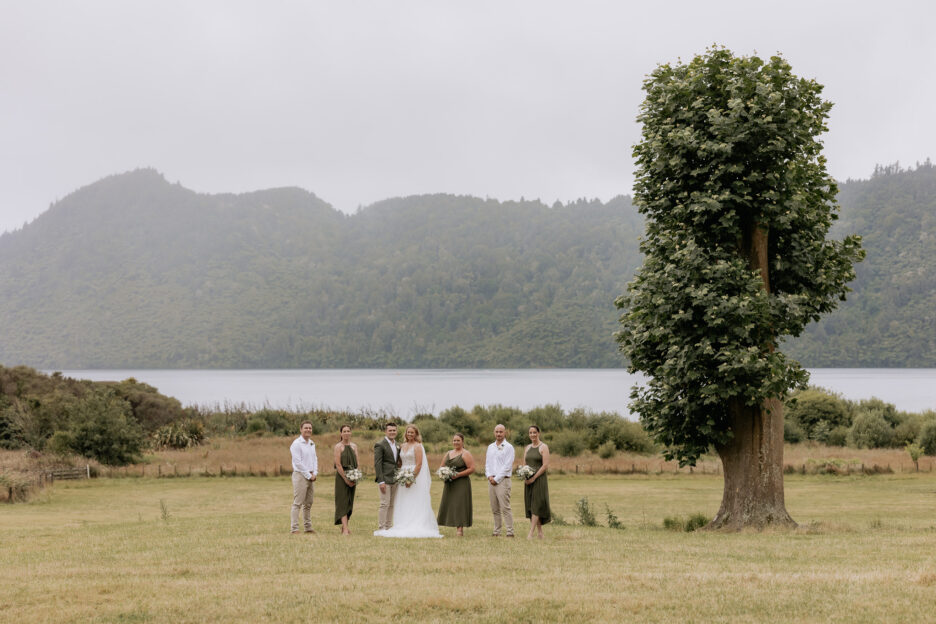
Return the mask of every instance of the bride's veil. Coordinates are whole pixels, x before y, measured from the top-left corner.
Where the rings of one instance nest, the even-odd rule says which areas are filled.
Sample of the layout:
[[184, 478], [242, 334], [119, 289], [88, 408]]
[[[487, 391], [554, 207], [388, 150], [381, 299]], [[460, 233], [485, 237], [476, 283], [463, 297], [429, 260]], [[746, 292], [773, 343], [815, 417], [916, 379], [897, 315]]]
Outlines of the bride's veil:
[[424, 492], [428, 497], [431, 484], [431, 478], [429, 470], [427, 455], [425, 448], [421, 443], [420, 445], [422, 448], [422, 463], [419, 475], [417, 479], [420, 490], [420, 494]]

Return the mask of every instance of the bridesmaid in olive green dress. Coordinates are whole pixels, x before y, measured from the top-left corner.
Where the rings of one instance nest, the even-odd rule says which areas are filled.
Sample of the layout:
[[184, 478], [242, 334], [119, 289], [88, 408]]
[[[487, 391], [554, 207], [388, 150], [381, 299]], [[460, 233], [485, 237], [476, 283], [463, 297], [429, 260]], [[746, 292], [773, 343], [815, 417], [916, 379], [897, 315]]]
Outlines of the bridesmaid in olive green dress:
[[358, 468], [358, 453], [356, 444], [350, 442], [351, 434], [351, 426], [346, 424], [340, 427], [340, 441], [334, 446], [335, 484], [335, 525], [341, 525], [341, 535], [350, 535], [349, 524], [349, 519], [352, 514], [356, 487], [356, 483], [347, 479], [345, 471]]
[[472, 512], [473, 507], [470, 475], [475, 471], [475, 463], [471, 454], [464, 447], [464, 436], [457, 432], [453, 437], [453, 449], [444, 454], [440, 468], [447, 466], [456, 470], [456, 478], [445, 482], [440, 506], [437, 517], [437, 521], [440, 526], [456, 527], [456, 536], [463, 536], [463, 528], [471, 526], [473, 517]]
[[528, 432], [531, 444], [527, 446], [524, 452], [524, 463], [535, 470], [534, 476], [524, 481], [524, 497], [526, 516], [531, 522], [528, 539], [532, 539], [535, 533], [541, 540], [543, 536], [542, 525], [550, 522], [551, 518], [547, 477], [550, 453], [547, 445], [540, 441], [540, 430], [538, 426], [531, 425]]

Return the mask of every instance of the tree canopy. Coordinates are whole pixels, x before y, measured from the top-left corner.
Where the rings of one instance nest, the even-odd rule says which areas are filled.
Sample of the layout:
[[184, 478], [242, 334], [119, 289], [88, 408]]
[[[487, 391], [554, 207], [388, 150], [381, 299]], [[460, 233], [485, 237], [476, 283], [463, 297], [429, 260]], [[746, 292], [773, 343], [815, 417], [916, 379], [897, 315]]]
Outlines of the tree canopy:
[[714, 48], [686, 63], [659, 65], [643, 84], [646, 95], [638, 119], [642, 124], [642, 140], [633, 148], [637, 164], [634, 203], [646, 218], [646, 235], [640, 246], [646, 260], [617, 304], [624, 312], [617, 338], [632, 370], [648, 374], [647, 384], [632, 391], [633, 407], [651, 434], [666, 447], [668, 456], [690, 464], [710, 447], [729, 444], [733, 436], [728, 406], [733, 402], [756, 407], [806, 382], [806, 371], [775, 348], [782, 336], [798, 336], [807, 324], [833, 309], [849, 290], [846, 285], [855, 275], [852, 264], [863, 256], [857, 235], [829, 241], [826, 237], [836, 216], [836, 183], [827, 173], [820, 140], [831, 104], [821, 99], [821, 86], [813, 80], [797, 78], [783, 58], [734, 57], [727, 49]]

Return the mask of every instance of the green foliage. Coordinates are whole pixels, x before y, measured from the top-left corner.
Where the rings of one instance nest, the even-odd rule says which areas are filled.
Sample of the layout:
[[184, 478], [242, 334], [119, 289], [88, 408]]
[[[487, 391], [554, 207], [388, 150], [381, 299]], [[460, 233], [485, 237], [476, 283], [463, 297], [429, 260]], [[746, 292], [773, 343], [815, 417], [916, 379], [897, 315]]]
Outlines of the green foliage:
[[25, 436], [21, 425], [22, 419], [21, 415], [17, 413], [17, 407], [13, 401], [4, 401], [5, 397], [0, 394], [0, 449], [15, 449], [20, 448], [25, 445]]
[[640, 424], [625, 420], [614, 414], [598, 414], [589, 418], [586, 423], [588, 433], [587, 440], [588, 448], [595, 451], [607, 443], [612, 443], [617, 450], [630, 451], [641, 453], [649, 453], [655, 450], [654, 444]]
[[842, 232], [856, 232], [862, 236], [862, 245], [867, 251], [867, 259], [857, 267], [857, 278], [850, 284], [854, 292], [838, 311], [806, 329], [802, 336], [789, 342], [785, 350], [811, 367], [936, 367], [936, 332], [933, 328], [932, 312], [936, 307], [936, 212], [936, 167], [928, 160], [915, 168], [902, 169], [897, 165], [877, 168], [869, 180], [851, 180], [841, 185], [839, 200], [843, 207], [841, 220], [833, 229], [833, 234], [840, 236]]
[[72, 405], [69, 411], [68, 418], [70, 424], [69, 433], [72, 437], [72, 450], [79, 455], [95, 459], [104, 464], [115, 465], [122, 465], [135, 462], [139, 459], [143, 443], [143, 431], [132, 415], [132, 408], [126, 400], [119, 398], [113, 390], [101, 389], [87, 395]]
[[[627, 197], [547, 207], [538, 202], [507, 202], [441, 195], [391, 199], [346, 217], [309, 193], [293, 188], [238, 195], [201, 195], [169, 183], [152, 170], [113, 176], [70, 195], [22, 230], [0, 237], [0, 362], [27, 362], [44, 368], [321, 367], [620, 366], [607, 337], [615, 328], [610, 303], [641, 261], [636, 239], [643, 224]], [[936, 308], [936, 237], [928, 235], [936, 225], [936, 168], [928, 161], [909, 171], [896, 166], [880, 167], [871, 179], [840, 184], [841, 218], [830, 234], [861, 233], [868, 256], [851, 284], [856, 292], [840, 308], [783, 345], [785, 352], [808, 366], [936, 366], [936, 334], [932, 331], [929, 311]], [[140, 421], [148, 434], [165, 423]]]
[[75, 442], [74, 436], [69, 431], [56, 431], [49, 439], [45, 446], [47, 450], [57, 455], [66, 456], [74, 452]]
[[198, 446], [207, 440], [205, 428], [202, 422], [195, 420], [183, 420], [162, 426], [153, 434], [152, 443], [154, 448], [159, 449], [169, 448], [174, 449], [183, 449]]
[[[550, 207], [538, 201], [501, 202], [465, 196], [427, 195], [382, 201], [348, 217], [308, 192], [293, 188], [232, 195], [202, 195], [169, 183], [156, 171], [145, 170], [109, 177], [71, 194], [23, 229], [0, 238], [0, 362], [28, 362], [41, 367], [136, 368], [526, 367], [539, 366], [587, 367], [620, 365], [608, 338], [616, 320], [611, 303], [622, 275], [629, 275], [640, 262], [635, 240], [642, 225], [628, 198], [585, 200]], [[148, 433], [167, 423], [163, 420], [144, 427]]]
[[709, 518], [704, 514], [700, 513], [696, 513], [684, 518], [673, 516], [664, 518], [663, 523], [664, 529], [679, 532], [692, 532], [705, 526], [709, 523]]
[[918, 462], [923, 453], [923, 448], [919, 444], [913, 443], [911, 444], [907, 444], [905, 448], [914, 464], [917, 470], [919, 470], [919, 466]]
[[924, 453], [928, 456], [936, 456], [936, 419], [931, 419], [921, 428], [919, 443], [922, 448]]
[[624, 525], [612, 511], [609, 506], [605, 503], [605, 508], [608, 527], [614, 529], [618, 529], [622, 530], [626, 528]]
[[[640, 246], [645, 262], [616, 304], [623, 310], [617, 341], [630, 362], [629, 370], [646, 372], [649, 382], [632, 390], [632, 407], [652, 437], [682, 464], [691, 464], [712, 446], [725, 445], [731, 439], [728, 404], [758, 405], [806, 382], [806, 372], [775, 347], [783, 336], [798, 336], [809, 322], [834, 309], [848, 290], [845, 284], [855, 276], [851, 265], [862, 258], [859, 238], [825, 239], [835, 217], [836, 182], [827, 174], [819, 140], [831, 105], [820, 98], [821, 86], [814, 81], [797, 78], [782, 58], [735, 57], [725, 49], [713, 48], [686, 64], [661, 65], [643, 82], [646, 98], [641, 108], [642, 139], [634, 149], [636, 161], [635, 203], [647, 219], [645, 237]], [[766, 274], [751, 260], [760, 237], [766, 237]]]
[[610, 440], [598, 446], [597, 452], [600, 458], [605, 459], [609, 459], [615, 456], [617, 452], [616, 444]]
[[570, 457], [575, 457], [580, 455], [585, 449], [585, 443], [580, 432], [570, 431], [563, 431], [552, 436], [549, 446], [551, 451], [561, 456]]
[[[797, 429], [802, 432], [802, 438], [827, 443], [831, 432], [838, 427], [847, 427], [851, 425], [852, 416], [850, 403], [842, 397], [821, 389], [813, 388], [795, 391], [785, 402], [784, 413], [785, 419]], [[785, 440], [787, 430], [785, 427]]]
[[[450, 427], [453, 431], [461, 433], [466, 436], [475, 437], [481, 433], [482, 428], [480, 418], [474, 413], [469, 413], [459, 406], [455, 406], [440, 413], [439, 420]], [[493, 432], [493, 424], [489, 429]]]
[[576, 507], [575, 509], [579, 524], [583, 526], [597, 526], [597, 521], [593, 511], [591, 508], [587, 497], [583, 497], [576, 502]]
[[418, 427], [423, 440], [426, 443], [438, 444], [451, 442], [455, 430], [447, 423], [428, 415], [428, 417], [414, 420]]
[[894, 432], [881, 410], [863, 411], [854, 417], [853, 424], [848, 433], [848, 444], [857, 448], [881, 448], [893, 446]]

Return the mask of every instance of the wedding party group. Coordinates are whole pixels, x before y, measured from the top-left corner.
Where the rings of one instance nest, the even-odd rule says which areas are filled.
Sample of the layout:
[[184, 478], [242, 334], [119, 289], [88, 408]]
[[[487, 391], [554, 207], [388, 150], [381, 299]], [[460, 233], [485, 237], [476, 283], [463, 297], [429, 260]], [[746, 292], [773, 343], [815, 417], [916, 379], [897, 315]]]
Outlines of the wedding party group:
[[[464, 446], [464, 436], [460, 433], [453, 434], [452, 447], [443, 456], [436, 475], [444, 484], [438, 512], [433, 512], [430, 493], [431, 478], [427, 456], [418, 427], [411, 423], [404, 427], [402, 444], [397, 439], [399, 426], [391, 422], [386, 424], [383, 437], [374, 446], [374, 471], [379, 494], [378, 527], [373, 536], [392, 538], [442, 538], [439, 526], [454, 527], [458, 537], [474, 522], [471, 477], [476, 471], [475, 459]], [[531, 424], [528, 431], [530, 442], [523, 450], [521, 466], [514, 472], [516, 450], [506, 439], [506, 427], [500, 423], [493, 430], [494, 441], [487, 447], [484, 468], [493, 520], [493, 536], [515, 537], [511, 501], [511, 475], [523, 480], [525, 515], [530, 521], [528, 539], [543, 537], [543, 525], [551, 521], [547, 475], [549, 463], [549, 447], [540, 438], [540, 427]], [[313, 423], [305, 420], [300, 427], [300, 436], [291, 443], [293, 498], [291, 510], [291, 533], [299, 533], [301, 514], [304, 533], [315, 533], [311, 520], [314, 485], [318, 475], [318, 457], [312, 437]], [[348, 425], [341, 425], [339, 442], [333, 448], [335, 472], [335, 526], [341, 525], [341, 535], [350, 535], [349, 521], [352, 514], [356, 490], [363, 477], [359, 464], [357, 444], [351, 442], [352, 428]]]

